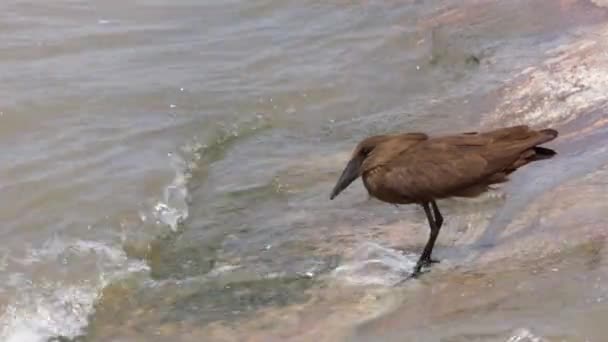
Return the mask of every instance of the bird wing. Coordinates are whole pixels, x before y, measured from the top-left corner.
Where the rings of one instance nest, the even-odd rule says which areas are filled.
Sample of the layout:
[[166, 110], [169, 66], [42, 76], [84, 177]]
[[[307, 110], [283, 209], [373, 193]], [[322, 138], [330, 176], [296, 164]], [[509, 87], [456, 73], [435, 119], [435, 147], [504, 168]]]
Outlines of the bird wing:
[[389, 138], [374, 146], [372, 152], [365, 159], [361, 167], [362, 173], [382, 165], [390, 163], [393, 159], [398, 157], [398, 156], [414, 146], [428, 139], [427, 135], [423, 133], [408, 133], [404, 134], [389, 136], [385, 136]]
[[444, 143], [429, 143], [420, 145], [405, 152], [384, 167], [385, 171], [383, 179], [385, 186], [407, 198], [416, 199], [426, 199], [441, 198], [480, 183], [501, 169], [513, 163], [517, 156], [487, 160], [481, 152], [483, 146], [461, 146]]
[[400, 197], [418, 201], [451, 196], [479, 187], [482, 189], [489, 184], [506, 181], [506, 175], [527, 162], [535, 152], [528, 150], [537, 145], [552, 140], [558, 133], [552, 130], [533, 131], [526, 126], [515, 126], [482, 133], [474, 132], [423, 140], [389, 155], [384, 149], [378, 148], [379, 154], [387, 154], [390, 158], [383, 158], [384, 163], [370, 162], [364, 170], [368, 175], [365, 181], [373, 183], [371, 187], [390, 193], [393, 198]]

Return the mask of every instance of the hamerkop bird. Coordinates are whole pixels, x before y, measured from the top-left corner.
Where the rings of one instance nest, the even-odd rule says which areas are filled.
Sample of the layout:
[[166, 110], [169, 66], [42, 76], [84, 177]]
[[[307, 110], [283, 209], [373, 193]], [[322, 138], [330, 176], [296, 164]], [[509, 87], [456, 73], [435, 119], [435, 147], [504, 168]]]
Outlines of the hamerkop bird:
[[414, 269], [413, 276], [419, 275], [422, 266], [427, 266], [436, 261], [431, 258], [433, 248], [443, 222], [444, 221], [435, 200], [453, 197], [475, 197], [488, 190], [490, 185], [507, 181], [509, 174], [530, 162], [550, 158], [557, 153], [553, 150], [537, 146], [557, 138], [558, 132], [552, 129], [534, 130], [524, 125], [483, 132], [475, 132], [435, 137], [431, 137], [423, 133], [411, 133], [373, 136], [365, 139], [356, 146], [351, 158], [337, 182], [329, 199], [333, 199], [356, 179], [361, 176], [365, 187], [371, 196], [388, 203], [397, 204], [420, 204], [423, 208], [430, 226], [430, 235], [422, 253]]

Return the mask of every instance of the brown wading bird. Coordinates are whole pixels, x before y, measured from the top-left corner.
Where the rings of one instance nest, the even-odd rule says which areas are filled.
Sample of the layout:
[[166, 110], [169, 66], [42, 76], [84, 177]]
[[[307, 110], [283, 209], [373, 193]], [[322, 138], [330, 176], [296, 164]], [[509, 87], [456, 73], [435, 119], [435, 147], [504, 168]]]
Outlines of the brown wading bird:
[[435, 137], [430, 137], [423, 133], [411, 133], [373, 136], [365, 139], [356, 146], [351, 158], [337, 182], [329, 199], [333, 199], [356, 179], [361, 176], [365, 187], [370, 195], [384, 202], [395, 204], [419, 204], [423, 207], [430, 226], [430, 236], [414, 269], [413, 276], [417, 276], [423, 266], [427, 266], [436, 261], [431, 258], [433, 248], [443, 222], [443, 218], [435, 201], [450, 197], [475, 197], [488, 190], [491, 185], [507, 181], [510, 173], [531, 162], [550, 158], [557, 153], [553, 150], [537, 146], [555, 139], [559, 133], [552, 129], [534, 130], [522, 125], [485, 132], [475, 132]]

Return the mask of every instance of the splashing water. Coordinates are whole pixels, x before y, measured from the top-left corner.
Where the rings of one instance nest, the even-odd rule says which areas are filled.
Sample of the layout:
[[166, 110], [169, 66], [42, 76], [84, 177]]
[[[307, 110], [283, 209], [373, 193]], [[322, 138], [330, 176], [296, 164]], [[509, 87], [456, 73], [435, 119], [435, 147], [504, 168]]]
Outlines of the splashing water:
[[338, 267], [333, 271], [332, 275], [341, 280], [356, 285], [373, 285], [390, 286], [399, 282], [412, 272], [416, 262], [414, 255], [405, 254], [397, 250], [388, 248], [372, 242], [366, 242], [353, 251], [353, 258], [346, 263]]
[[19, 294], [5, 309], [0, 315], [0, 340], [10, 342], [32, 342], [45, 341], [51, 336], [61, 336], [74, 337], [82, 333], [82, 329], [88, 324], [88, 318], [93, 312], [100, 290], [110, 282], [124, 274], [144, 271], [148, 268], [143, 262], [129, 260], [121, 249], [112, 247], [101, 242], [80, 240], [69, 241], [53, 238], [40, 248], [29, 251], [26, 257], [15, 262], [40, 266], [58, 259], [66, 261], [77, 259], [93, 259], [99, 271], [94, 270], [93, 276], [71, 284], [64, 281], [45, 279], [34, 281], [24, 274], [12, 275], [2, 283], [19, 289]]
[[162, 199], [154, 206], [153, 213], [157, 221], [167, 225], [175, 232], [179, 224], [188, 217], [188, 198], [187, 183], [190, 176], [190, 170], [185, 160], [175, 154], [171, 154], [171, 165], [175, 171], [175, 176], [173, 180], [164, 190]]

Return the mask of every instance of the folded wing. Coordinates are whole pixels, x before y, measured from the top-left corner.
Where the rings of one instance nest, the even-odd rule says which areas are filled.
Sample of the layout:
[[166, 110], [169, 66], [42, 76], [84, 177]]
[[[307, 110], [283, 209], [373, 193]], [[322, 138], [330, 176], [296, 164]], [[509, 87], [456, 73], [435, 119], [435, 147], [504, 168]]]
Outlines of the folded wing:
[[532, 161], [546, 158], [552, 150], [535, 146], [551, 140], [557, 136], [557, 132], [552, 130], [534, 131], [525, 126], [516, 126], [484, 133], [470, 133], [429, 139], [405, 151], [383, 167], [382, 188], [406, 198], [424, 201], [452, 196], [474, 196], [486, 190], [489, 185], [506, 181], [507, 175], [522, 166]]

